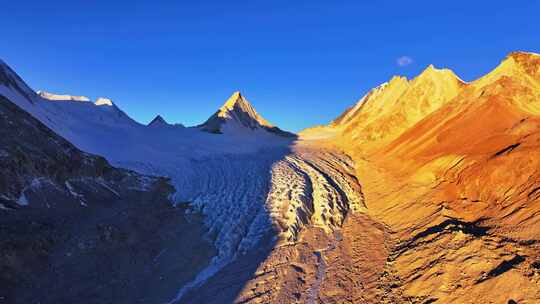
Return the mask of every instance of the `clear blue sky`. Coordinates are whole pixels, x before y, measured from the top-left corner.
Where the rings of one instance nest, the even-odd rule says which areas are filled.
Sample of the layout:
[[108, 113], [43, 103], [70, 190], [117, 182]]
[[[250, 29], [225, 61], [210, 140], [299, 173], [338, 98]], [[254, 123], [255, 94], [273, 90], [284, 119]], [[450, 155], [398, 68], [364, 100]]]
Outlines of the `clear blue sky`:
[[[540, 1], [368, 1], [291, 1], [54, 1], [6, 1], [2, 4], [0, 57], [10, 64], [34, 89], [96, 97], [103, 96], [112, 98], [119, 106], [138, 121], [146, 123], [159, 113], [171, 122], [180, 122], [190, 125], [201, 123], [216, 110], [233, 91], [240, 90], [264, 117], [282, 128], [295, 131], [332, 120], [371, 88], [387, 80], [394, 74], [414, 76], [431, 63], [438, 67], [449, 67], [465, 80], [472, 80], [494, 68], [507, 53], [513, 50], [540, 52]], [[403, 66], [397, 65], [397, 59], [404, 56], [411, 58], [413, 62]]]

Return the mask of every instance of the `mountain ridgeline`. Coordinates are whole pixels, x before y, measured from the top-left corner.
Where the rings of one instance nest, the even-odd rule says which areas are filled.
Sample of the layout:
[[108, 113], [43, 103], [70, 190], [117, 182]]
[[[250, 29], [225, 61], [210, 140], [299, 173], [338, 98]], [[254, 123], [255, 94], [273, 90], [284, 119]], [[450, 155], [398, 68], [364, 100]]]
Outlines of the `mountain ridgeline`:
[[192, 127], [169, 123], [159, 114], [147, 126], [132, 119], [107, 97], [91, 102], [89, 97], [34, 91], [9, 67], [0, 61], [0, 238], [0, 302], [15, 303], [499, 303], [540, 303], [540, 60], [540, 54], [513, 51], [489, 74], [467, 83], [450, 70], [429, 66], [414, 79], [397, 76], [373, 89], [328, 125], [306, 129], [297, 135], [282, 130], [266, 121], [238, 91], [203, 123]]

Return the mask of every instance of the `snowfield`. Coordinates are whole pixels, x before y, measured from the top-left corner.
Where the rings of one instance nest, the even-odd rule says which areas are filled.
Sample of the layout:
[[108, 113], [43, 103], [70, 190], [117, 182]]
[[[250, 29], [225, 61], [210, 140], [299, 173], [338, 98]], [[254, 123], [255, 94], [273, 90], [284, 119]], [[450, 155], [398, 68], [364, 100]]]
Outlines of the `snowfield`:
[[311, 143], [279, 136], [262, 128], [249, 128], [233, 119], [227, 120], [220, 126], [222, 134], [213, 134], [196, 127], [186, 127], [164, 124], [146, 126], [135, 121], [118, 108], [113, 102], [100, 100], [95, 103], [78, 99], [61, 100], [57, 98], [45, 99], [34, 93], [22, 81], [16, 80], [19, 90], [6, 83], [0, 83], [0, 92], [82, 150], [104, 156], [114, 165], [135, 170], [142, 173], [169, 177], [177, 192], [172, 199], [175, 203], [188, 203], [193, 211], [203, 213], [208, 237], [218, 250], [218, 254], [210, 265], [192, 282], [181, 289], [178, 295], [172, 302], [179, 300], [185, 292], [199, 285], [230, 262], [255, 247], [262, 238], [272, 235], [277, 245], [296, 241], [302, 228], [309, 225], [321, 227], [329, 232], [338, 229], [349, 212], [355, 212], [364, 209], [360, 188], [353, 174], [355, 168], [350, 158], [333, 150], [323, 149]]

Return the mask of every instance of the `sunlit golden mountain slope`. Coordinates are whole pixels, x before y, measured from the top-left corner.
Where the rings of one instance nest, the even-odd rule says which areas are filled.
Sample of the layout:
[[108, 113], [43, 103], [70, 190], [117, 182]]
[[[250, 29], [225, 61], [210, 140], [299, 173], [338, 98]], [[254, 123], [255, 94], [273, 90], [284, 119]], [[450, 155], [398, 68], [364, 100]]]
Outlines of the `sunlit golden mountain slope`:
[[[465, 85], [448, 71], [434, 73], [430, 68], [412, 82], [418, 84], [428, 71], [432, 75], [426, 85], [413, 90], [397, 77], [384, 87], [376, 89], [365, 98], [364, 102], [337, 119], [329, 128], [340, 128], [334, 142], [355, 158], [358, 177], [362, 185], [369, 213], [392, 231], [393, 243], [380, 284], [384, 286], [383, 299], [392, 303], [515, 303], [536, 303], [540, 301], [540, 72], [540, 55], [521, 52], [511, 53], [493, 72]], [[380, 90], [395, 89], [392, 97], [380, 97]], [[408, 88], [399, 93], [398, 83]]]
[[348, 110], [331, 123], [331, 127], [339, 129], [348, 145], [357, 147], [364, 151], [370, 151], [394, 139], [407, 128], [413, 125], [427, 115], [439, 108], [457, 95], [464, 84], [453, 72], [447, 69], [437, 69], [430, 64], [418, 77], [411, 80], [398, 76], [394, 77], [389, 81], [372, 90], [367, 94], [353, 107]]

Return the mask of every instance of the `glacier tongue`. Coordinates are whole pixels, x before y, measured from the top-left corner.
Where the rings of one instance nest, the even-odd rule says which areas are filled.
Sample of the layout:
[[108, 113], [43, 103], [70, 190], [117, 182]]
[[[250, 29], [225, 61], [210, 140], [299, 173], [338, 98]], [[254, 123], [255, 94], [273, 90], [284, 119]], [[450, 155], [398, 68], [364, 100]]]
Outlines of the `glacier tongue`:
[[164, 175], [170, 177], [177, 191], [174, 197], [175, 202], [189, 202], [194, 210], [202, 213], [210, 236], [219, 252], [219, 259], [230, 259], [239, 254], [244, 254], [255, 246], [261, 238], [272, 232], [282, 242], [294, 242], [304, 226], [314, 225], [322, 228], [329, 232], [339, 228], [348, 212], [360, 210], [364, 207], [357, 180], [353, 176], [354, 168], [351, 159], [340, 153], [302, 146], [277, 146], [263, 148], [256, 153], [215, 155], [176, 163], [117, 162], [122, 166], [146, 173]]
[[256, 153], [219, 155], [191, 162], [175, 175], [166, 168], [164, 174], [169, 175], [178, 191], [175, 200], [179, 202], [191, 202], [191, 206], [204, 215], [209, 237], [213, 240], [218, 252], [212, 263], [193, 281], [181, 289], [178, 295], [171, 303], [180, 300], [185, 293], [201, 284], [227, 264], [258, 246], [265, 246], [259, 242], [265, 237], [273, 236], [277, 246], [296, 241], [302, 229], [307, 226], [317, 226], [330, 233], [339, 229], [348, 213], [362, 211], [364, 207], [364, 203], [360, 188], [354, 176], [354, 166], [350, 158], [340, 153], [303, 144], [263, 148]]
[[221, 258], [231, 258], [252, 249], [263, 236], [272, 231], [282, 242], [294, 242], [302, 228], [309, 225], [319, 226], [329, 232], [339, 228], [348, 212], [360, 211], [364, 207], [359, 186], [354, 176], [354, 167], [350, 158], [337, 152], [302, 146], [289, 147], [285, 146], [263, 148], [256, 153], [217, 155], [181, 163], [160, 165], [137, 162], [118, 162], [123, 166], [147, 173], [164, 175], [170, 177], [177, 191], [174, 197], [175, 202], [189, 202], [194, 210], [204, 214], [208, 233], [213, 239]]

